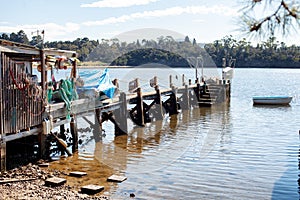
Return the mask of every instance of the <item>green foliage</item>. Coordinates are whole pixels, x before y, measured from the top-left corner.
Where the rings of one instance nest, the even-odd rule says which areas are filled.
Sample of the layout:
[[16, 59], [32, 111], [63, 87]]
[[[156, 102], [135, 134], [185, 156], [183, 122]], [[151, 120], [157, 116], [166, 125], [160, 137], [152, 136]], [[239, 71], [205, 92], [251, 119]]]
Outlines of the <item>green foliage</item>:
[[141, 49], [137, 49], [122, 55], [116, 59], [111, 63], [112, 66], [119, 65], [124, 65], [135, 66], [154, 63], [156, 64], [160, 64], [172, 67], [187, 67], [189, 66], [188, 62], [184, 58], [179, 55], [165, 50], [152, 48], [145, 48]]
[[5, 33], [3, 33], [0, 35], [0, 39], [8, 40], [16, 42], [25, 44], [29, 44], [29, 40], [28, 40], [27, 36], [23, 30], [20, 30], [18, 33], [14, 33], [14, 32], [9, 35]]
[[[257, 36], [260, 36], [264, 38], [273, 37], [277, 33], [281, 32], [282, 35], [287, 35], [290, 31], [297, 30], [300, 26], [300, 6], [299, 1], [291, 0], [246, 0], [242, 2], [244, 8], [240, 11], [244, 14], [240, 17], [240, 21], [239, 23], [241, 27], [241, 32], [247, 33], [251, 33]], [[257, 14], [257, 10], [259, 12], [261, 10], [261, 14]]]
[[221, 40], [217, 40], [212, 44], [206, 44], [204, 48], [210, 55], [218, 67], [222, 65], [222, 58], [224, 57], [228, 59], [231, 57], [237, 60], [236, 67], [272, 67], [283, 68], [287, 67], [292, 68], [300, 68], [300, 61], [299, 63], [300, 55], [300, 46], [293, 45], [288, 48], [285, 43], [277, 41], [275, 37], [270, 37], [267, 41], [257, 45], [256, 47], [251, 46], [251, 43], [246, 41], [246, 38], [239, 41], [235, 40], [232, 36], [227, 36]]
[[[73, 50], [77, 52], [79, 60], [86, 62], [90, 62], [95, 63], [100, 62], [109, 65], [128, 65], [135, 66], [150, 63], [156, 63], [176, 67], [183, 66], [188, 66], [186, 59], [190, 57], [202, 57], [205, 63], [210, 66], [214, 63], [218, 66], [222, 66], [222, 58], [236, 58], [237, 62], [235, 66], [240, 67], [295, 67], [300, 68], [300, 46], [293, 45], [289, 46], [282, 42], [276, 41], [275, 37], [269, 37], [266, 41], [253, 46], [245, 38], [239, 41], [231, 36], [227, 36], [212, 43], [205, 44], [204, 49], [197, 43], [195, 39], [191, 40], [186, 36], [184, 41], [176, 41], [170, 36], [162, 36], [154, 40], [139, 40], [129, 43], [120, 41], [116, 38], [99, 40], [90, 40], [87, 38], [78, 38], [73, 41], [60, 41], [46, 42], [44, 45], [45, 48], [54, 48], [68, 50]], [[41, 38], [34, 36], [30, 42], [22, 29], [17, 34], [13, 33], [9, 35], [4, 33], [0, 35], [0, 39], [4, 39], [33, 45], [37, 45]]]

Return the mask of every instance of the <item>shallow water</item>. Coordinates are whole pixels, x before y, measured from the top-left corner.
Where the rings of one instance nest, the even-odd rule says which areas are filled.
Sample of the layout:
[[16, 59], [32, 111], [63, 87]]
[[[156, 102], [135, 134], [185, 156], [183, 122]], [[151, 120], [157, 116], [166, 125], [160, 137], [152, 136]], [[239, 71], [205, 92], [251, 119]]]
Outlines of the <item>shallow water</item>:
[[[85, 184], [99, 184], [105, 186], [104, 194], [108, 194], [116, 199], [128, 199], [130, 193], [134, 193], [137, 199], [277, 199], [299, 199], [298, 181], [300, 113], [300, 70], [294, 69], [236, 69], [231, 91], [232, 91], [230, 104], [224, 104], [207, 108], [198, 108], [149, 124], [145, 127], [134, 127], [128, 119], [130, 134], [124, 136], [114, 137], [114, 129], [112, 124], [108, 122], [103, 123], [105, 134], [100, 142], [95, 143], [90, 132], [79, 133], [83, 142], [79, 147], [79, 154], [69, 158], [62, 158], [50, 166], [67, 172], [76, 170], [85, 171], [89, 174], [81, 179], [68, 177], [68, 183], [79, 187]], [[252, 97], [256, 95], [289, 95], [294, 97], [290, 106], [252, 106]], [[134, 76], [132, 69], [110, 69], [112, 79], [122, 76], [120, 83], [125, 83], [129, 76]], [[106, 178], [113, 174], [125, 175], [128, 179], [122, 183], [112, 183], [106, 182]], [[194, 79], [194, 71], [185, 69], [177, 69], [178, 76], [183, 73], [188, 74]], [[78, 118], [78, 128], [84, 128], [88, 125], [82, 120]], [[88, 116], [89, 120], [93, 120], [93, 116]], [[147, 76], [142, 78], [147, 80]]]

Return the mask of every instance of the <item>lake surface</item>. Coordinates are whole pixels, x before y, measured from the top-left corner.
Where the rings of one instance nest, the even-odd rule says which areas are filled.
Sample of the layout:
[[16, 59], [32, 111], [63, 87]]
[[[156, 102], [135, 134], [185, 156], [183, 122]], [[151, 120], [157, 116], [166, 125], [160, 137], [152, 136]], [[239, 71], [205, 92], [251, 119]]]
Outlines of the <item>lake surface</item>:
[[[87, 184], [105, 185], [105, 193], [115, 199], [129, 199], [129, 194], [134, 193], [137, 199], [299, 199], [298, 169], [299, 161], [300, 101], [300, 69], [236, 69], [231, 89], [231, 104], [218, 105], [211, 108], [196, 108], [188, 112], [184, 112], [172, 117], [166, 117], [162, 120], [148, 124], [144, 127], [136, 127], [128, 120], [130, 133], [125, 136], [114, 137], [114, 129], [112, 124], [108, 122], [103, 123], [105, 134], [100, 142], [95, 143], [90, 132], [81, 132], [79, 138], [83, 141], [79, 148], [79, 153], [71, 157], [62, 158], [52, 163], [51, 167], [69, 172], [76, 170], [85, 171], [89, 174], [81, 179], [68, 177], [68, 183], [78, 187]], [[110, 69], [111, 78], [120, 78], [120, 85], [127, 86], [128, 81], [136, 76], [142, 79], [141, 85], [146, 85], [152, 71], [132, 69]], [[252, 97], [257, 95], [289, 95], [294, 97], [290, 106], [252, 106]], [[173, 79], [180, 83], [182, 73], [188, 74], [185, 79], [194, 79], [194, 70], [186, 69], [168, 70], [176, 73]], [[121, 183], [114, 183], [106, 182], [107, 177], [113, 174], [124, 175], [128, 179]], [[155, 71], [160, 75], [167, 76], [158, 79], [161, 85], [168, 85], [168, 72]], [[84, 128], [88, 125], [82, 120], [78, 119], [78, 128]], [[216, 70], [212, 70], [213, 76], [217, 76]], [[80, 70], [80, 74], [85, 74], [85, 70]], [[92, 120], [94, 116], [88, 116]]]

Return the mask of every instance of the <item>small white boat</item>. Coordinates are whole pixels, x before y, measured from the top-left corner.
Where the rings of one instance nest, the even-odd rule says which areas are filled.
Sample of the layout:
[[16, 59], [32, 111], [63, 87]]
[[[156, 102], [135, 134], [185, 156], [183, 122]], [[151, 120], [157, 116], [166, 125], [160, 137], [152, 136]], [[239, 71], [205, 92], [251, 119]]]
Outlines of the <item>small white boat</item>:
[[267, 105], [285, 105], [289, 104], [292, 100], [292, 97], [288, 96], [254, 96], [253, 98], [253, 102], [254, 104]]
[[227, 80], [232, 80], [234, 75], [234, 71], [236, 60], [237, 59], [232, 59], [231, 57], [228, 63], [227, 63], [225, 58], [223, 58], [222, 61], [223, 62], [222, 67], [223, 65], [222, 74], [222, 79]]
[[234, 72], [234, 68], [230, 67], [227, 67], [223, 68], [223, 72], [222, 70], [223, 75], [223, 79], [228, 80], [232, 80], [233, 78]]

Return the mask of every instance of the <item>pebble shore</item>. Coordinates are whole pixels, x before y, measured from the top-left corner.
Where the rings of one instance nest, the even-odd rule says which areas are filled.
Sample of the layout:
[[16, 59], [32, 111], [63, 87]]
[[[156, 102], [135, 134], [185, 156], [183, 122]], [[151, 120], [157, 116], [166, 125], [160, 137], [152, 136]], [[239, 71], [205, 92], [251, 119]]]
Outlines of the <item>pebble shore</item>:
[[45, 180], [52, 177], [59, 177], [64, 175], [63, 173], [57, 170], [53, 170], [46, 167], [41, 167], [37, 164], [29, 164], [26, 166], [24, 166], [7, 171], [0, 174], [0, 200], [11, 200], [20, 199], [33, 200], [46, 199], [50, 200], [55, 199], [55, 200], [64, 199], [86, 199], [105, 200], [110, 198], [106, 196], [92, 195], [83, 194], [73, 188], [67, 184], [61, 185], [63, 186], [51, 187], [45, 186]]

